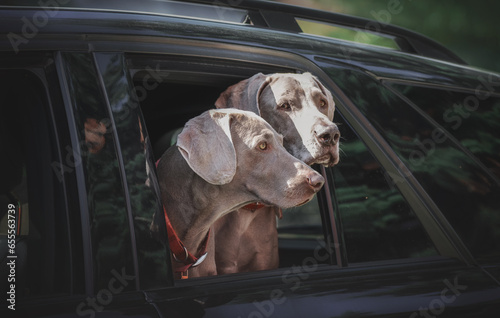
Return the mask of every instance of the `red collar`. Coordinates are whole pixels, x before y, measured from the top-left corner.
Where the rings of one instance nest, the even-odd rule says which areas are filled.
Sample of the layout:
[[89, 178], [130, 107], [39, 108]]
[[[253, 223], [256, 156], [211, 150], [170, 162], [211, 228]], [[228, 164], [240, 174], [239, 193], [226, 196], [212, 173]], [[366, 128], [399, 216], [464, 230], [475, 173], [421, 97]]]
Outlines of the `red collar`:
[[256, 203], [251, 203], [242, 207], [244, 209], [249, 210], [253, 212], [256, 210], [266, 206], [268, 206], [260, 202], [254, 202]]
[[178, 263], [176, 267], [174, 264], [174, 271], [182, 273], [181, 278], [187, 278], [187, 271], [189, 268], [197, 266], [201, 264], [207, 255], [207, 247], [209, 239], [210, 233], [210, 229], [209, 231], [198, 249], [200, 257], [196, 257], [189, 252], [184, 245], [173, 228], [171, 223], [166, 212], [166, 210], [164, 207], [164, 214], [167, 230], [169, 244], [172, 255], [174, 260]]

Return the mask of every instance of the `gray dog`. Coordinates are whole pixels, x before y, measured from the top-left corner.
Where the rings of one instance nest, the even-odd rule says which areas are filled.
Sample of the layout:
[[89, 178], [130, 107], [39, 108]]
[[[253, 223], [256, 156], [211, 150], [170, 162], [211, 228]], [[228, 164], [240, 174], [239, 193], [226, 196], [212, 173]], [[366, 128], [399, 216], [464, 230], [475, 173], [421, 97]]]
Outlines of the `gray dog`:
[[220, 218], [230, 212], [252, 203], [260, 202], [285, 208], [300, 205], [312, 199], [314, 195], [323, 186], [324, 178], [304, 163], [288, 153], [283, 146], [283, 139], [271, 126], [260, 117], [251, 112], [233, 109], [221, 110], [214, 109], [190, 120], [179, 135], [177, 141], [177, 147], [171, 147], [160, 158], [157, 169], [173, 259], [173, 266], [178, 278], [186, 278], [189, 269], [189, 277], [213, 275], [217, 274], [215, 262], [213, 235], [209, 235], [211, 226]]
[[[290, 154], [310, 165], [317, 163], [332, 167], [339, 162], [339, 143], [340, 133], [333, 121], [335, 106], [331, 93], [311, 73], [297, 74], [278, 74], [264, 75], [259, 73], [230, 87], [222, 93], [216, 103], [217, 108], [236, 108], [251, 111], [263, 117], [276, 131], [284, 136], [284, 146]], [[281, 217], [281, 208], [263, 205], [249, 205], [223, 217], [214, 225], [217, 269], [219, 274], [270, 269], [278, 267], [279, 263], [278, 250], [278, 240], [276, 228], [276, 216]], [[255, 165], [256, 170], [263, 169], [266, 165]], [[271, 175], [269, 182], [273, 183]]]

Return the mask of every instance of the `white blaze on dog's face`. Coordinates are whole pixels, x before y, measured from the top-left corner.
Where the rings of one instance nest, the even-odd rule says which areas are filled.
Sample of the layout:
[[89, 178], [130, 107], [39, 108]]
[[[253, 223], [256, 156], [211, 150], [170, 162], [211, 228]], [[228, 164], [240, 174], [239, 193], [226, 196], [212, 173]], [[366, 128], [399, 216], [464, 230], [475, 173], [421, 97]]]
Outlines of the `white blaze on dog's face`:
[[283, 146], [283, 137], [279, 134], [266, 122], [260, 117], [252, 113], [247, 112], [246, 116], [234, 120], [232, 124], [232, 136], [236, 150], [239, 171], [237, 175], [242, 176], [242, 182], [248, 191], [254, 194], [258, 201], [284, 208], [300, 205], [309, 201], [325, 182], [323, 177], [304, 163], [290, 154]]
[[310, 165], [316, 163], [331, 167], [339, 162], [339, 142], [340, 134], [336, 125], [332, 122], [335, 106], [331, 93], [315, 78], [309, 73], [304, 74], [278, 74], [269, 76], [266, 81], [269, 83], [263, 89], [259, 98], [259, 109], [262, 117], [272, 125], [278, 132], [284, 136], [284, 146], [291, 154]]

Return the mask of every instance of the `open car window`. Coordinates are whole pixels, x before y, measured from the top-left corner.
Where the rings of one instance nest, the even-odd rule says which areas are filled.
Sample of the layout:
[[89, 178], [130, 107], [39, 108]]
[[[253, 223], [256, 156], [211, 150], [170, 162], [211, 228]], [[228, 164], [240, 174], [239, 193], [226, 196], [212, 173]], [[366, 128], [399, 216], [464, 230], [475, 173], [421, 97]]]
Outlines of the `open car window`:
[[[207, 110], [215, 108], [215, 102], [219, 96], [227, 87], [261, 72], [265, 74], [276, 73], [295, 73], [296, 70], [249, 63], [240, 63], [210, 59], [200, 59], [196, 60], [180, 57], [165, 58], [152, 56], [128, 55], [127, 63], [149, 136], [155, 160], [159, 159], [163, 152], [175, 145], [178, 135], [187, 121]], [[325, 218], [322, 214], [326, 209], [322, 201], [315, 198], [304, 206], [284, 210], [282, 219], [278, 220], [278, 231], [280, 262], [280, 267], [287, 267], [301, 264], [305, 258], [313, 256], [315, 252], [319, 255], [327, 255], [321, 258], [321, 263], [330, 264], [336, 264], [336, 259], [328, 254], [329, 245], [334, 245], [329, 240]]]

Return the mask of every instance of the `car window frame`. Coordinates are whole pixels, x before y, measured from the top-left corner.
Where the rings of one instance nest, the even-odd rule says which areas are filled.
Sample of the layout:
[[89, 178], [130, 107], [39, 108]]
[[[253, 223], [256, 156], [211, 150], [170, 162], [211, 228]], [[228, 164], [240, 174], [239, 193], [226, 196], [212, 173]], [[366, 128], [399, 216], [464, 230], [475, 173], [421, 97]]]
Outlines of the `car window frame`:
[[20, 305], [35, 304], [43, 300], [49, 303], [53, 300], [57, 302], [56, 298], [61, 299], [70, 299], [73, 294], [85, 294], [85, 282], [84, 267], [81, 266], [84, 255], [81, 251], [83, 242], [79, 223], [70, 215], [79, 213], [77, 202], [76, 183], [73, 167], [75, 161], [66, 148], [70, 143], [68, 136], [69, 128], [66, 121], [66, 113], [59, 88], [59, 79], [54, 55], [52, 51], [34, 51], [15, 54], [8, 52], [0, 52], [0, 69], [13, 71], [18, 70], [28, 71], [40, 83], [44, 96], [44, 111], [47, 117], [47, 123], [54, 154], [49, 173], [54, 174], [54, 178], [61, 184], [59, 188], [54, 190], [59, 194], [60, 200], [58, 204], [63, 211], [60, 212], [65, 220], [66, 233], [65, 239], [68, 243], [69, 283], [69, 290], [64, 294], [38, 294], [19, 298]]
[[[378, 134], [374, 134], [367, 140], [362, 138], [369, 136], [365, 128], [371, 125], [364, 127], [358, 124], [360, 119], [367, 120], [358, 112], [359, 119], [351, 115], [357, 112], [357, 107], [350, 101], [339, 87], [320, 69], [316, 65], [312, 66], [305, 63], [296, 69], [303, 72], [309, 71], [320, 77], [322, 81], [326, 82], [327, 87], [331, 90], [337, 102], [336, 108], [341, 111], [346, 120], [350, 125], [349, 118], [351, 118], [354, 122], [351, 127], [358, 127], [361, 131], [360, 138], [367, 146], [369, 150], [381, 164], [384, 170], [392, 177], [407, 179], [410, 175], [401, 173], [405, 166], [400, 163], [398, 167], [390, 160], [394, 153], [387, 144], [385, 147], [377, 148], [384, 144]], [[407, 188], [403, 196], [410, 206], [420, 208], [423, 213], [426, 224], [419, 218], [425, 229], [429, 231], [428, 227], [440, 229], [437, 231], [438, 237], [446, 237], [442, 230], [437, 224], [436, 220], [429, 213], [428, 207], [424, 205], [419, 196], [415, 194], [415, 189], [411, 189], [411, 195]], [[345, 252], [345, 246], [342, 246], [341, 233], [338, 222], [334, 223], [330, 221], [331, 233], [336, 232], [334, 245], [340, 244], [339, 248], [335, 250], [335, 256], [342, 261], [337, 265], [329, 265], [322, 269], [327, 271], [333, 268], [336, 269], [348, 266], [346, 259]], [[441, 247], [440, 254], [453, 258], [461, 259], [463, 262], [468, 257], [463, 257], [456, 249], [457, 247], [447, 237], [447, 242], [444, 244], [445, 248]], [[395, 260], [386, 260], [366, 263], [365, 265], [370, 266], [374, 264], [384, 265], [385, 264], [396, 264], [412, 262], [419, 260], [409, 259], [405, 260], [397, 259]], [[335, 220], [338, 214], [331, 209], [327, 207], [326, 209], [329, 215], [329, 220]], [[438, 256], [436, 257], [428, 257], [428, 261], [441, 261], [442, 257]], [[282, 273], [283, 269], [269, 271], [269, 276], [272, 273]], [[349, 266], [362, 267], [364, 263], [349, 264]], [[189, 283], [176, 281], [175, 284], [181, 286]], [[322, 204], [328, 206], [328, 202], [323, 198]], [[194, 281], [201, 282], [205, 278], [201, 278]], [[173, 55], [163, 54], [167, 58]], [[216, 280], [219, 278], [210, 278], [209, 280]], [[253, 275], [251, 273], [242, 275]], [[282, 61], [279, 65], [284, 65]], [[435, 242], [436, 238], [431, 241]], [[376, 143], [372, 142], [376, 139]], [[246, 61], [251, 60], [247, 58]]]

